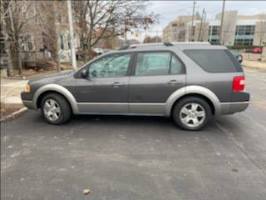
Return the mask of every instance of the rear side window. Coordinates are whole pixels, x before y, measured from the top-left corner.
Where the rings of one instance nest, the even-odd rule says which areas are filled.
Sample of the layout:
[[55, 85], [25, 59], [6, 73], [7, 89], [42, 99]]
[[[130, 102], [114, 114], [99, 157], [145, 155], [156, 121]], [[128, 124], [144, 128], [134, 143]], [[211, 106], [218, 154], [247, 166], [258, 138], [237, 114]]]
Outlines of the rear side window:
[[212, 49], [192, 49], [190, 50], [184, 50], [184, 53], [189, 57], [203, 69], [208, 72], [213, 73], [223, 73], [238, 72], [242, 72], [241, 66], [240, 65], [234, 57], [228, 50]]
[[175, 74], [179, 74], [184, 73], [184, 67], [182, 63], [174, 56], [169, 52], [149, 52], [147, 53], [138, 53], [135, 71], [135, 76], [153, 76], [162, 75]]

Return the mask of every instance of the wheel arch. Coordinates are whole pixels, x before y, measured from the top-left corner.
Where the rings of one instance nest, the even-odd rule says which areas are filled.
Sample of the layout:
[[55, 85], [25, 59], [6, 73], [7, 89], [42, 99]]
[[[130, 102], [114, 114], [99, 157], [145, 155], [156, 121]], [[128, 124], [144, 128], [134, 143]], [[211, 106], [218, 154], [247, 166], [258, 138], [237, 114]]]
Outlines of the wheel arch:
[[217, 96], [210, 90], [209, 89], [202, 86], [186, 86], [175, 91], [168, 99], [166, 105], [166, 112], [167, 116], [170, 116], [172, 112], [172, 110], [175, 104], [182, 99], [186, 97], [193, 96], [195, 96], [203, 99], [207, 101], [207, 102], [210, 106], [214, 115], [218, 115], [220, 112], [221, 107], [220, 102]]
[[33, 102], [36, 108], [38, 108], [40, 107], [40, 103], [41, 99], [45, 94], [52, 93], [56, 93], [63, 96], [68, 102], [69, 103], [74, 114], [79, 112], [78, 111], [77, 103], [74, 97], [69, 90], [62, 86], [55, 84], [49, 84], [41, 87], [36, 91], [33, 97]]

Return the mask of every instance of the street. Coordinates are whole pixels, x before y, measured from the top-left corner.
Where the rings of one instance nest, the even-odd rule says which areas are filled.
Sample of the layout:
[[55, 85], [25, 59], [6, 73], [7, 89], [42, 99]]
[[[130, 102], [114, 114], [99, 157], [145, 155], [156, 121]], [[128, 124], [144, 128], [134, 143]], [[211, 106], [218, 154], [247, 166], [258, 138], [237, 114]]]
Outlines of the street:
[[[53, 200], [57, 199], [72, 200], [86, 199], [95, 200], [115, 199], [150, 200], [178, 200], [265, 200], [266, 196], [266, 72], [248, 69], [246, 73], [247, 91], [251, 92], [251, 104], [245, 112], [221, 117], [211, 121], [205, 129], [199, 132], [188, 132], [175, 127], [170, 119], [157, 117], [86, 116], [75, 116], [71, 122], [65, 125], [59, 126], [48, 125], [42, 119], [38, 111], [28, 111], [17, 119], [1, 123], [1, 199]], [[86, 197], [83, 193], [83, 189], [90, 189], [90, 193]]]

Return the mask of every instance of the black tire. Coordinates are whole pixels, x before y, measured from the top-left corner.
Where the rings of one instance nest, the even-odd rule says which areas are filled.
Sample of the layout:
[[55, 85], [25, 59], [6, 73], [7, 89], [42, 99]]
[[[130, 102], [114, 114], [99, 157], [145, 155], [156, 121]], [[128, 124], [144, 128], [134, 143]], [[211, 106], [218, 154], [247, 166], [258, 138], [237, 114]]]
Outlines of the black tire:
[[[66, 99], [61, 95], [56, 93], [49, 93], [43, 97], [41, 101], [41, 109], [42, 115], [46, 122], [47, 122], [50, 124], [52, 124], [57, 125], [65, 123], [70, 120], [70, 119], [72, 115], [72, 111], [70, 105]], [[51, 120], [46, 116], [45, 111], [45, 102], [50, 100], [54, 100], [58, 105], [60, 109], [60, 114], [57, 120]]]
[[[208, 122], [212, 117], [212, 114], [210, 106], [204, 99], [198, 97], [194, 97], [193, 96], [189, 97], [186, 97], [177, 102], [174, 106], [172, 112], [172, 118], [175, 124], [185, 130], [196, 131], [200, 130], [205, 127]], [[192, 123], [194, 123], [193, 120], [189, 120], [187, 123], [183, 122], [181, 118], [184, 116], [185, 119], [186, 115], [187, 114], [181, 113], [180, 114], [181, 111], [184, 107], [189, 108], [190, 104], [193, 104], [194, 102], [194, 105], [201, 105], [198, 107], [199, 111], [205, 112], [205, 116], [203, 117], [197, 117], [197, 120], [202, 122], [201, 123], [194, 127], [191, 126]], [[190, 113], [192, 116], [193, 114], [192, 112], [192, 114]]]

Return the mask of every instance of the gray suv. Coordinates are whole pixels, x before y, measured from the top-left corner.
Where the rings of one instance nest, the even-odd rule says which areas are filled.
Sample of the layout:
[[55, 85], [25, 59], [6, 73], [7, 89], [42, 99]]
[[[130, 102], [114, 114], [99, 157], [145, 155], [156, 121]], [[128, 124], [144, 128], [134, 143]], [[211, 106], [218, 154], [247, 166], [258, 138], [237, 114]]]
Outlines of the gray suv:
[[72, 114], [102, 114], [125, 115], [163, 116], [171, 117], [178, 126], [187, 130], [201, 130], [212, 117], [225, 114], [231, 114], [245, 110], [249, 103], [249, 94], [244, 91], [244, 73], [237, 59], [224, 46], [213, 46], [207, 43], [157, 43], [145, 45], [132, 45], [124, 49], [110, 52], [96, 58], [85, 65], [77, 71], [64, 72], [37, 80], [30, 80], [21, 95], [24, 105], [32, 109], [41, 109], [44, 119], [50, 124], [61, 124], [69, 120]]

